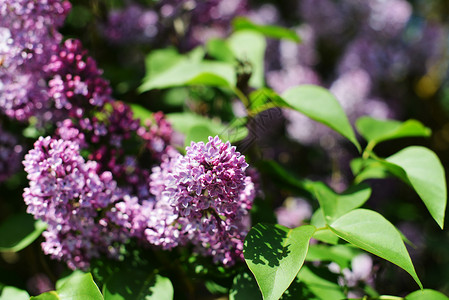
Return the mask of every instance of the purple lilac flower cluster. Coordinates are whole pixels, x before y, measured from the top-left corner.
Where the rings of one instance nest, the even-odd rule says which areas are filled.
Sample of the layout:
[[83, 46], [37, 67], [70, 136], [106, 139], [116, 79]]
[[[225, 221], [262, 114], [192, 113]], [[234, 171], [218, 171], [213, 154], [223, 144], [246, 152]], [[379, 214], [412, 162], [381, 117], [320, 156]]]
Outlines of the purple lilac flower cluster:
[[48, 79], [49, 95], [53, 99], [55, 111], [54, 114], [64, 108], [62, 113], [64, 117], [73, 117], [80, 118], [85, 115], [85, 109], [95, 107], [102, 108], [106, 102], [111, 101], [111, 89], [108, 82], [101, 76], [102, 72], [97, 67], [95, 60], [87, 55], [87, 51], [83, 47], [79, 40], [70, 39], [65, 41], [63, 45], [53, 45], [52, 50], [52, 55], [49, 62], [44, 69], [48, 74], [49, 80]]
[[[161, 112], [154, 113], [151, 119], [147, 119], [144, 125], [141, 125], [139, 119], [135, 119], [129, 106], [119, 101], [115, 101], [108, 104], [94, 116], [82, 118], [78, 121], [67, 119], [59, 123], [56, 134], [60, 138], [73, 141], [90, 151], [88, 158], [97, 162], [101, 171], [110, 171], [123, 189], [132, 194], [137, 196], [140, 201], [151, 199], [148, 188], [151, 167], [160, 163], [165, 154], [174, 150], [171, 144], [172, 128]], [[140, 152], [136, 156], [136, 149], [128, 149], [127, 144], [131, 144]]]
[[53, 45], [58, 45], [62, 38], [57, 30], [62, 24], [70, 8], [69, 1], [49, 0], [28, 1], [24, 0], [0, 0], [0, 110], [9, 117], [24, 121], [38, 110], [46, 109], [48, 98], [46, 84], [42, 79], [42, 69], [49, 61]]
[[71, 269], [77, 268], [86, 269], [91, 259], [104, 254], [115, 258], [119, 256], [120, 245], [128, 239], [127, 233], [124, 229], [114, 225], [103, 212], [110, 206], [123, 198], [123, 194], [113, 179], [111, 172], [99, 172], [98, 164], [93, 161], [85, 161], [79, 153], [79, 146], [74, 142], [42, 137], [35, 142], [34, 147], [25, 157], [24, 164], [30, 182], [28, 187], [24, 189], [24, 200], [28, 207], [27, 212], [34, 215], [35, 219], [41, 219], [49, 225], [43, 234], [45, 241], [42, 245], [44, 252], [53, 258], [65, 261]]
[[148, 221], [148, 227], [145, 232], [148, 241], [153, 244], [160, 245], [164, 248], [169, 248], [190, 243], [194, 245], [196, 251], [204, 255], [212, 256], [215, 262], [220, 262], [226, 265], [231, 265], [243, 257], [243, 240], [249, 228], [248, 212], [252, 205], [255, 194], [254, 185], [250, 177], [246, 175], [245, 171], [248, 166], [244, 157], [229, 142], [224, 143], [217, 137], [209, 137], [209, 143], [192, 143], [190, 147], [186, 148], [187, 152], [185, 156], [180, 154], [166, 159], [159, 167], [155, 167], [151, 176], [150, 191], [157, 197], [153, 213], [164, 215], [164, 219], [152, 218]]

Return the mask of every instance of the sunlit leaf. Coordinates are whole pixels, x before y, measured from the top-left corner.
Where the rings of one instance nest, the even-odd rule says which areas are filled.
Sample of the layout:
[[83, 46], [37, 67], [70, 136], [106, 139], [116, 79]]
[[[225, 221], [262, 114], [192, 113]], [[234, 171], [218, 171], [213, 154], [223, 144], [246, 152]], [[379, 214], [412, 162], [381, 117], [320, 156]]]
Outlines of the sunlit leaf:
[[329, 223], [350, 211], [363, 205], [369, 198], [371, 194], [371, 188], [364, 184], [352, 186], [340, 195], [336, 193], [322, 182], [316, 182], [314, 185], [315, 195], [320, 203], [320, 206], [323, 211], [327, 223]]
[[0, 288], [0, 300], [27, 300], [31, 297], [29, 295], [26, 291], [10, 286], [7, 286]]
[[304, 266], [300, 271], [298, 275], [299, 282], [304, 282], [307, 287], [314, 295], [320, 299], [324, 300], [337, 299], [346, 299], [345, 295], [343, 292], [341, 287], [336, 283], [328, 280], [311, 271], [309, 267]]
[[365, 116], [360, 118], [356, 122], [356, 127], [359, 133], [369, 142], [376, 144], [388, 140], [406, 137], [420, 136], [427, 137], [431, 135], [431, 130], [418, 121], [416, 120], [408, 120], [403, 122], [392, 120], [380, 120]]
[[433, 290], [429, 289], [425, 289], [423, 290], [419, 290], [411, 293], [404, 298], [404, 300], [421, 300], [425, 299], [438, 300], [449, 300], [449, 298], [440, 292]]
[[245, 240], [244, 255], [246, 263], [254, 275], [264, 298], [265, 299], [279, 299], [292, 282], [303, 264], [309, 245], [309, 241], [316, 229], [313, 225], [307, 225], [292, 229], [279, 225], [257, 224], [249, 232]]
[[338, 219], [330, 225], [331, 230], [335, 232], [339, 237], [360, 248], [387, 260], [397, 265], [409, 273], [415, 280], [422, 289], [422, 285], [416, 273], [412, 262], [399, 232], [391, 223], [378, 213], [370, 210], [362, 209], [357, 209], [349, 212]]
[[386, 161], [399, 167], [405, 172], [398, 175], [411, 185], [420, 197], [439, 226], [443, 229], [445, 213], [447, 202], [447, 189], [444, 169], [440, 161], [434, 152], [424, 147], [418, 146], [412, 146], [404, 149], [386, 159]]
[[354, 132], [344, 111], [339, 103], [329, 91], [321, 87], [312, 85], [301, 85], [289, 89], [280, 96], [289, 104], [291, 108], [300, 112], [312, 119], [317, 121], [329, 127], [344, 136], [356, 146], [359, 151], [361, 149]]

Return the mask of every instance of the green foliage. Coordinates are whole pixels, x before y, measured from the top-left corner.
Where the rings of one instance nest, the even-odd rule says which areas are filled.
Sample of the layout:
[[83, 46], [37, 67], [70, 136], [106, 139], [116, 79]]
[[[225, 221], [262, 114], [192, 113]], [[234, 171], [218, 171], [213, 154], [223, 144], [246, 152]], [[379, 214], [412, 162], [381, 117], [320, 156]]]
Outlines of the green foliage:
[[233, 26], [236, 31], [243, 30], [252, 30], [260, 33], [268, 37], [280, 39], [286, 39], [291, 40], [298, 43], [301, 41], [300, 37], [292, 30], [282, 27], [271, 25], [259, 25], [252, 22], [248, 19], [243, 17], [238, 17], [233, 20]]
[[449, 298], [440, 292], [429, 289], [425, 289], [423, 290], [419, 290], [412, 293], [408, 295], [403, 299], [406, 300], [421, 300], [425, 299], [434, 300], [448, 300]]
[[147, 66], [156, 68], [156, 72], [149, 70], [147, 75], [139, 89], [140, 93], [154, 89], [161, 89], [171, 87], [190, 85], [222, 86], [231, 88], [235, 86], [235, 77], [233, 65], [228, 63], [208, 60], [203, 60], [204, 51], [200, 50], [194, 50], [188, 55], [179, 57], [170, 50], [167, 55], [162, 55], [165, 59], [174, 57], [175, 62], [169, 63], [170, 67], [161, 67], [152, 61], [156, 60], [151, 55], [147, 60]]
[[416, 146], [412, 146], [404, 149], [386, 159], [386, 161], [395, 165], [401, 168], [403, 172], [399, 173], [399, 177], [411, 185], [421, 198], [432, 216], [443, 230], [445, 213], [447, 202], [447, 191], [444, 168], [434, 152], [424, 147]]
[[230, 291], [229, 296], [229, 300], [242, 300], [251, 299], [258, 300], [262, 298], [259, 288], [256, 281], [251, 273], [247, 272], [242, 273], [237, 275], [233, 280], [233, 284]]
[[284, 100], [288, 103], [290, 107], [304, 114], [310, 118], [326, 125], [339, 133], [345, 137], [355, 145], [359, 151], [361, 149], [354, 132], [342, 108], [339, 103], [329, 91], [321, 87], [310, 85], [303, 85], [291, 88], [281, 95]]
[[369, 198], [371, 194], [371, 188], [368, 186], [363, 184], [350, 187], [348, 190], [341, 194], [337, 194], [324, 184], [320, 182], [313, 184], [315, 195], [320, 203], [320, 206], [324, 214], [326, 223], [332, 223], [336, 219], [350, 211], [363, 205]]
[[0, 251], [11, 251], [16, 252], [22, 250], [36, 240], [46, 228], [46, 224], [39, 220], [34, 220], [33, 216], [26, 213], [20, 213], [10, 217], [0, 225]]
[[30, 297], [28, 293], [26, 291], [18, 289], [18, 288], [10, 286], [3, 286], [5, 287], [0, 287], [0, 300], [13, 300], [11, 299], [18, 300], [28, 300]]
[[298, 275], [298, 279], [305, 284], [312, 294], [316, 296], [316, 299], [326, 300], [333, 299], [344, 299], [345, 295], [342, 290], [340, 286], [336, 283], [322, 276], [315, 270], [315, 273], [310, 267], [303, 267]]
[[140, 271], [128, 269], [129, 270], [120, 271], [114, 274], [108, 279], [103, 288], [104, 299], [107, 300], [164, 300], [169, 300], [173, 299], [174, 291], [171, 282], [168, 278], [155, 274], [153, 272], [146, 274]]
[[422, 289], [422, 285], [417, 275], [407, 250], [397, 229], [391, 223], [378, 213], [367, 209], [357, 209], [351, 211], [334, 221], [330, 226], [331, 230], [337, 234], [341, 238], [352, 244], [387, 260], [397, 265], [409, 273], [415, 280]]
[[87, 300], [85, 299], [94, 300], [104, 300], [103, 296], [94, 281], [90, 273], [77, 273], [68, 278], [56, 291], [47, 292], [35, 297], [31, 297], [32, 300]]
[[369, 117], [360, 117], [356, 123], [356, 127], [359, 133], [370, 143], [374, 145], [384, 141], [406, 137], [420, 136], [427, 137], [431, 135], [431, 130], [418, 121], [414, 120], [410, 120], [403, 122], [392, 120], [380, 120]]
[[303, 264], [308, 250], [309, 241], [316, 229], [313, 225], [307, 225], [292, 229], [279, 225], [258, 224], [251, 229], [245, 240], [244, 254], [246, 262], [249, 268], [253, 273], [256, 279], [264, 299], [279, 299], [292, 282]]

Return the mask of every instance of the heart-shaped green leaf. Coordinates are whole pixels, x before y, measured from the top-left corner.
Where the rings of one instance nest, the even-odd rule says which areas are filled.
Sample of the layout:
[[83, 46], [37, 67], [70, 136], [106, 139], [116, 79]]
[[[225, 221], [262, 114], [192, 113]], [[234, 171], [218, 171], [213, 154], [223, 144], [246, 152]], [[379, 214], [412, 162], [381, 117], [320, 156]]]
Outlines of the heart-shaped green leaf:
[[362, 249], [372, 253], [393, 263], [405, 270], [412, 276], [422, 289], [422, 285], [417, 275], [410, 257], [399, 232], [391, 223], [378, 213], [367, 209], [357, 209], [349, 212], [333, 222], [330, 226], [331, 230], [337, 234], [341, 238]]
[[245, 240], [244, 255], [247, 265], [254, 275], [264, 298], [264, 299], [275, 300], [279, 299], [292, 282], [303, 264], [306, 256], [309, 245], [309, 241], [316, 229], [313, 225], [307, 225], [292, 229], [279, 225], [257, 224], [249, 232]]
[[404, 149], [386, 159], [386, 161], [399, 167], [403, 170], [403, 173], [396, 174], [405, 181], [411, 184], [426, 206], [432, 216], [442, 229], [444, 225], [445, 212], [447, 203], [447, 189], [444, 169], [440, 161], [434, 152], [424, 147], [418, 146], [412, 146]]
[[356, 146], [359, 151], [361, 149], [354, 132], [344, 111], [339, 103], [333, 95], [326, 89], [318, 86], [308, 85], [302, 85], [291, 88], [282, 94], [282, 98], [290, 105], [290, 108], [297, 110], [310, 118], [319, 122], [329, 127], [344, 136]]

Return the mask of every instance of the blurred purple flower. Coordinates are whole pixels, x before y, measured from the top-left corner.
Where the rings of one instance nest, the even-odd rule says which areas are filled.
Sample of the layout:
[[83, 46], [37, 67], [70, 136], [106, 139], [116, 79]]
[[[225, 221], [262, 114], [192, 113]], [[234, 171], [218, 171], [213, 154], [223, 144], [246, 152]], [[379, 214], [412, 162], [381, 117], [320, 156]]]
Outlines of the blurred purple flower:
[[56, 31], [62, 24], [70, 8], [69, 1], [49, 0], [30, 1], [24, 0], [0, 0], [0, 108], [7, 116], [23, 121], [40, 110], [46, 109], [48, 98], [46, 84], [43, 80], [42, 71], [43, 67], [49, 61], [53, 46], [59, 44], [62, 38], [61, 34]]

